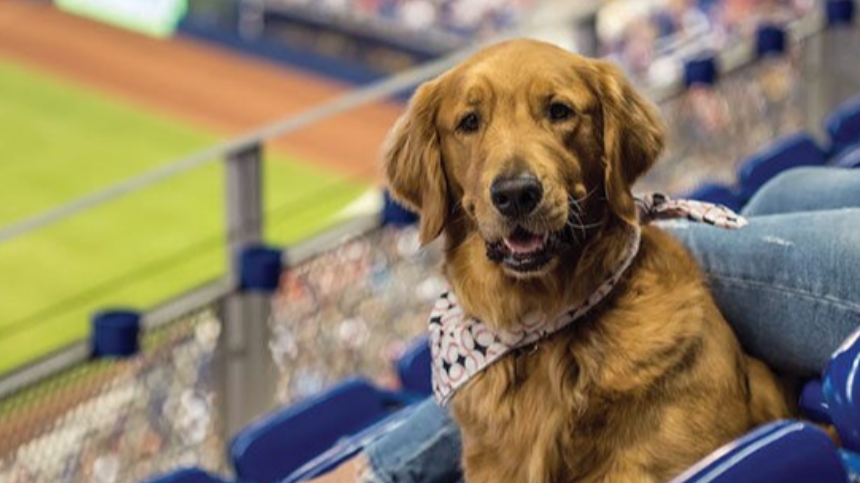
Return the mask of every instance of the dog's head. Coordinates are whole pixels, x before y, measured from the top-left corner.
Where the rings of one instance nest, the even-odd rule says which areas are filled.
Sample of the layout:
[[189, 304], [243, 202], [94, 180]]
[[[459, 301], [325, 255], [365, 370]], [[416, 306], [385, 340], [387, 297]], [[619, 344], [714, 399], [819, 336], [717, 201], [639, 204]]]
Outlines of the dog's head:
[[385, 166], [391, 190], [397, 199], [420, 213], [421, 240], [427, 244], [447, 228], [455, 243], [483, 243], [487, 257], [507, 276], [522, 279], [540, 278], [551, 271], [563, 254], [582, 249], [592, 236], [610, 224], [637, 223], [630, 185], [653, 164], [663, 148], [664, 130], [654, 107], [634, 91], [616, 67], [606, 62], [586, 59], [545, 43], [518, 39], [485, 49], [454, 69], [420, 87], [390, 135], [385, 152]]

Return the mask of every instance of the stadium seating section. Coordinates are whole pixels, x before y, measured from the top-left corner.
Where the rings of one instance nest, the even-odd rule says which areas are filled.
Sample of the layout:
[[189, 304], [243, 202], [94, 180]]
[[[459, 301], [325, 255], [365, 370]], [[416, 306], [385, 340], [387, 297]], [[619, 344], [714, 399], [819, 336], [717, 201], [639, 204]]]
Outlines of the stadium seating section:
[[[315, 396], [272, 413], [239, 433], [232, 442], [230, 452], [238, 481], [259, 483], [298, 482], [327, 472], [407, 417], [416, 402], [431, 395], [430, 356], [426, 338], [421, 337], [406, 349], [395, 365], [402, 389], [398, 392], [383, 391], [364, 379], [348, 379]], [[809, 381], [804, 388], [799, 404], [805, 417], [812, 421], [833, 425], [843, 445], [839, 449], [824, 431], [811, 423], [795, 421], [779, 421], [758, 429], [728, 444], [675, 479], [672, 483], [748, 483], [793, 482], [845, 483], [860, 474], [860, 403], [854, 396], [860, 392], [860, 334], [860, 329], [836, 351], [821, 378]], [[810, 135], [802, 132], [777, 140], [740, 164], [735, 185], [705, 184], [689, 195], [694, 198], [741, 208], [762, 185], [782, 172], [795, 167], [832, 165], [835, 169], [860, 166], [860, 100], [860, 96], [843, 104], [826, 119], [826, 131], [830, 137], [828, 149], [821, 148]], [[154, 483], [215, 483], [223, 481], [199, 470], [185, 469], [149, 482]], [[390, 215], [404, 224], [415, 220], [400, 213]]]

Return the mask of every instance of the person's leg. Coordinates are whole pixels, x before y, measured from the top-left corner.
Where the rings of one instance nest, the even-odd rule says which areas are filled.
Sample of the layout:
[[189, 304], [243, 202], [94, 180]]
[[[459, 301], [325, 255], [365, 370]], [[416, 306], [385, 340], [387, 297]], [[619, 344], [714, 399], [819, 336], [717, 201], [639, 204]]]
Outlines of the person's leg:
[[436, 404], [432, 397], [421, 402], [395, 425], [377, 438], [369, 442], [358, 455], [344, 462], [334, 470], [307, 482], [312, 483], [452, 483], [461, 479], [460, 463], [461, 445], [459, 429], [446, 410]]
[[748, 352], [761, 358], [777, 370], [800, 376], [818, 375], [835, 349], [860, 322], [860, 208], [751, 217], [749, 226], [739, 231], [731, 231], [685, 222], [668, 224], [669, 231], [686, 245], [703, 267], [718, 305]]
[[368, 446], [363, 453], [367, 467], [359, 479], [363, 482], [384, 483], [447, 483], [457, 481], [460, 477], [460, 463], [461, 445], [459, 428], [449, 415], [447, 410], [437, 405], [433, 398], [429, 398], [402, 424]]
[[810, 167], [792, 169], [778, 176], [763, 186], [752, 198], [741, 213], [745, 216], [750, 217], [791, 212], [829, 210], [851, 207], [860, 207], [860, 169], [847, 169], [831, 167]]

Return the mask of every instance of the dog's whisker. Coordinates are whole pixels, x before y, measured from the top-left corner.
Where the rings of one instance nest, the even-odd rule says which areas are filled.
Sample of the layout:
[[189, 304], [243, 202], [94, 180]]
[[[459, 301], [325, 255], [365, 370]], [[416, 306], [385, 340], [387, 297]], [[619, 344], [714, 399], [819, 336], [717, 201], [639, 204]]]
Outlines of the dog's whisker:
[[605, 223], [602, 222], [596, 222], [598, 223], [584, 224], [574, 224], [572, 223], [569, 225], [575, 228], [585, 229], [589, 229], [601, 226]]
[[584, 229], [585, 224], [582, 218], [578, 212], [572, 211], [571, 213], [575, 218], [576, 224], [573, 219], [568, 219], [568, 225], [575, 229], [579, 228], [582, 233], [583, 239], [586, 237], [585, 227]]
[[597, 187], [596, 186], [586, 193], [586, 194], [579, 198], [572, 198], [572, 200], [578, 204], [583, 202], [588, 199], [591, 195], [595, 193], [597, 189]]
[[582, 208], [581, 204], [587, 200], [596, 192], [597, 188], [593, 188], [581, 197], [577, 198], [571, 196], [568, 203], [572, 210], [576, 212], [582, 213]]

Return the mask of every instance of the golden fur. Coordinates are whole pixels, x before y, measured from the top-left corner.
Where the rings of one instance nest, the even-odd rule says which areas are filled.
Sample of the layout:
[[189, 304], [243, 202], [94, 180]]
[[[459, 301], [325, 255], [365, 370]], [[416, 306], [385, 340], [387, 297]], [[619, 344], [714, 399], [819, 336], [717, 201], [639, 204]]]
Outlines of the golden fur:
[[[386, 170], [394, 196], [421, 214], [420, 233], [425, 243], [445, 233], [445, 271], [466, 313], [498, 327], [509, 326], [536, 313], [548, 318], [588, 296], [619, 262], [630, 224], [637, 223], [630, 186], [660, 156], [665, 136], [656, 109], [636, 93], [615, 67], [605, 62], [585, 59], [544, 43], [516, 39], [484, 50], [454, 69], [421, 87], [393, 130], [385, 154]], [[658, 482], [667, 480], [720, 445], [759, 424], [789, 414], [774, 377], [763, 364], [745, 355], [711, 298], [698, 266], [678, 243], [655, 227], [644, 227], [640, 252], [620, 285], [594, 314], [528, 349], [508, 356], [481, 373], [453, 398], [453, 413], [462, 429], [465, 477], [469, 483]], [[509, 235], [514, 226], [493, 208], [488, 187], [497, 176], [524, 171], [534, 174], [543, 183], [544, 197], [533, 215], [518, 223], [537, 233], [569, 230], [573, 239], [547, 265], [528, 273], [517, 272], [487, 257], [488, 243]], [[548, 107], [557, 102], [571, 108], [572, 116], [547, 117]]]

